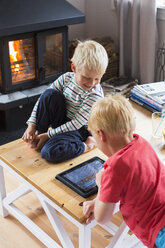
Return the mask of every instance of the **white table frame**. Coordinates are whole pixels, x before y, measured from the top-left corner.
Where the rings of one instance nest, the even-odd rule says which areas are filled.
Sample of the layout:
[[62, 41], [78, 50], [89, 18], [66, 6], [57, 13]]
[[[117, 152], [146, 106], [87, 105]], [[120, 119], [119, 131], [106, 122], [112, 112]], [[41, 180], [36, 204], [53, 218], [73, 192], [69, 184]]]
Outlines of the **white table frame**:
[[[59, 247], [68, 248], [74, 248], [74, 246], [58, 216], [58, 212], [62, 214], [66, 218], [78, 227], [79, 237], [79, 248], [91, 248], [91, 228], [98, 224], [95, 220], [88, 225], [79, 222], [70, 215], [46, 196], [42, 193], [29, 182], [22, 176], [4, 162], [5, 161], [0, 160], [0, 213], [3, 217], [7, 217], [10, 212], [19, 222], [20, 222], [41, 241], [46, 247], [51, 248], [61, 248]], [[28, 194], [30, 192], [34, 192], [40, 201], [43, 208], [49, 220], [61, 243], [61, 246], [47, 234], [29, 218], [18, 208], [12, 203], [24, 195]], [[114, 236], [107, 248], [111, 248], [113, 247], [117, 248], [121, 248], [121, 243], [124, 237], [129, 236], [127, 233], [129, 229], [123, 221], [122, 226], [118, 227], [110, 221], [107, 225], [101, 226], [106, 230]], [[22, 184], [16, 189], [10, 193], [6, 194], [5, 182], [3, 169], [9, 170], [7, 171], [16, 177]], [[119, 206], [117, 203], [114, 213], [119, 212]]]

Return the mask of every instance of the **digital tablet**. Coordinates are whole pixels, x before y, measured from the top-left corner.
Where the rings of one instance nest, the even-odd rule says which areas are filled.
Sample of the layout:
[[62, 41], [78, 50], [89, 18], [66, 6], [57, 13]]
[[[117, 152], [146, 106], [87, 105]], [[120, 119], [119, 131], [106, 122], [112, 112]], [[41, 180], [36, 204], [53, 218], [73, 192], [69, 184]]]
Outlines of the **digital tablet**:
[[94, 194], [97, 193], [96, 176], [99, 170], [103, 168], [103, 165], [105, 161], [98, 157], [93, 157], [93, 158], [86, 161], [63, 172], [56, 175], [56, 179], [60, 180], [60, 181], [85, 198], [89, 197], [89, 196]]

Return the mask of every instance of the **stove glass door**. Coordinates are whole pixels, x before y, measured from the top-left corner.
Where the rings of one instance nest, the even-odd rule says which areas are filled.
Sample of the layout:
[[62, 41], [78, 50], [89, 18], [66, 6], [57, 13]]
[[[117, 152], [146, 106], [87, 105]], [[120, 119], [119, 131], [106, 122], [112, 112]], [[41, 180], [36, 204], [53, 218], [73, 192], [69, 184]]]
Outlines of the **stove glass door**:
[[12, 84], [16, 84], [20, 82], [24, 82], [30, 80], [35, 79], [35, 57], [34, 42], [34, 38], [28, 38], [24, 39], [9, 41], [8, 44], [9, 48], [10, 66], [11, 72]]
[[48, 35], [43, 38], [43, 63], [45, 70], [45, 75], [46, 77], [57, 73], [61, 73], [63, 70], [63, 38], [62, 33], [58, 33], [56, 34]]

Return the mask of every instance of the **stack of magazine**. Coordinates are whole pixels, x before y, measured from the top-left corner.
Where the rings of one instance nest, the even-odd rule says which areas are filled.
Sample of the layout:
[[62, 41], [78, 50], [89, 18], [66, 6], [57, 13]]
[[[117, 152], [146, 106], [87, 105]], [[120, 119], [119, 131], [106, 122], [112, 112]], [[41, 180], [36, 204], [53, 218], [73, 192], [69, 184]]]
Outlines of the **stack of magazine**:
[[152, 112], [159, 111], [161, 112], [164, 106], [165, 109], [165, 81], [161, 82], [158, 82], [134, 86], [132, 90], [131, 89], [130, 99], [135, 102]]

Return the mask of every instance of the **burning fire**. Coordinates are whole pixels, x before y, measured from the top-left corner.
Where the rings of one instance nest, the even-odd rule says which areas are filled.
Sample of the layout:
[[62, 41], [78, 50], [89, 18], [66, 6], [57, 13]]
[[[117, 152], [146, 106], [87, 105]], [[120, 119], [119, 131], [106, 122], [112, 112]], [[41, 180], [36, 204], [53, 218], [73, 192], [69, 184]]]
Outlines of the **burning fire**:
[[16, 72], [19, 72], [19, 66], [20, 68], [19, 64], [15, 63], [20, 60], [20, 57], [19, 48], [21, 40], [17, 40], [15, 41], [10, 41], [9, 43], [9, 47], [10, 59], [11, 63], [12, 63], [14, 64], [10, 67]]
[[12, 84], [20, 83], [20, 82], [29, 80], [30, 79], [35, 78], [35, 68], [34, 51], [32, 54], [33, 48], [33, 40], [28, 38], [29, 39], [23, 39], [11, 41], [8, 42], [9, 52], [10, 62], [11, 76], [12, 80]]

